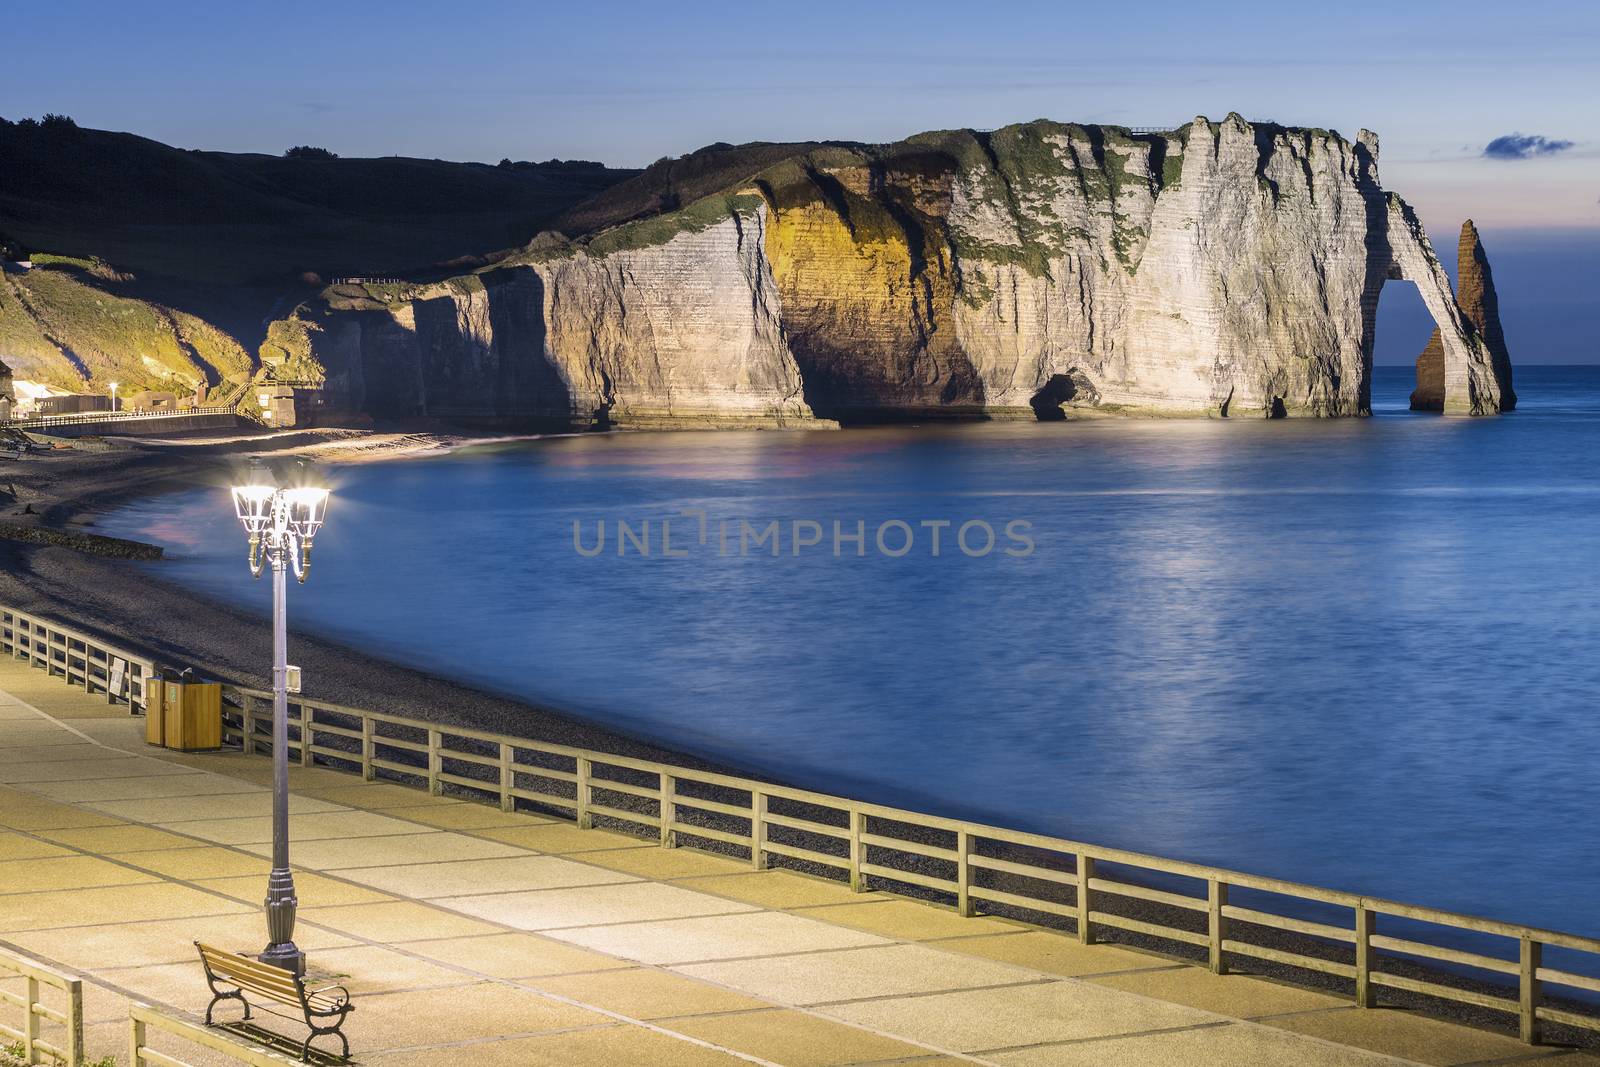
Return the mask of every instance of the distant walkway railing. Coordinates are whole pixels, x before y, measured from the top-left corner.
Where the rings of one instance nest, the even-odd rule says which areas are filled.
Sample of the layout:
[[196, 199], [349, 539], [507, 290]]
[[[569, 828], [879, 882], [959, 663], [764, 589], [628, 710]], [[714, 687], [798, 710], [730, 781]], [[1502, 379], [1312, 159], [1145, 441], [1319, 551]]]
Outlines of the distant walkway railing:
[[150, 1031], [162, 1032], [226, 1056], [234, 1061], [256, 1067], [279, 1067], [302, 1062], [276, 1053], [264, 1047], [244, 1044], [224, 1036], [222, 1032], [155, 1009], [146, 1004], [135, 1002], [129, 1008], [129, 1067], [142, 1067], [146, 1064], [154, 1064], [160, 1067], [193, 1067], [189, 1062], [156, 1050], [148, 1044]]
[[[0, 949], [0, 977], [21, 978], [23, 991], [19, 993], [0, 988], [0, 1001], [22, 1010], [23, 1020], [20, 1029], [0, 1021], [0, 1034], [20, 1044], [22, 1062], [31, 1065], [44, 1063], [43, 1055], [69, 1067], [83, 1067], [83, 1003], [82, 980], [34, 960]], [[41, 1037], [41, 1019], [57, 1025], [64, 1031], [59, 1043]], [[43, 1001], [42, 992], [46, 988], [60, 991], [61, 1007], [51, 1007]]]
[[[304, 766], [323, 765], [374, 778], [381, 773], [439, 794], [448, 786], [486, 796], [508, 812], [522, 802], [567, 815], [586, 828], [597, 820], [658, 839], [663, 848], [685, 845], [740, 851], [759, 870], [778, 857], [847, 882], [859, 892], [873, 886], [952, 904], [965, 917], [985, 911], [1057, 926], [1066, 919], [1085, 945], [1110, 928], [1183, 947], [1220, 975], [1240, 956], [1343, 980], [1360, 1007], [1375, 1007], [1380, 987], [1502, 1012], [1516, 1018], [1522, 1040], [1535, 1044], [1544, 1021], [1600, 1032], [1600, 1017], [1543, 1004], [1547, 986], [1600, 994], [1600, 977], [1545, 965], [1545, 949], [1569, 950], [1578, 965], [1600, 969], [1600, 940], [1015, 830], [941, 817], [743, 778], [292, 697], [289, 753]], [[249, 753], [270, 751], [271, 693], [226, 687], [224, 737]], [[1462, 967], [1510, 980], [1498, 995], [1462, 984], [1448, 972], [1393, 965], [1416, 960]], [[1467, 951], [1426, 941], [1420, 925], [1488, 937], [1501, 953]], [[1379, 932], [1379, 920], [1409, 920], [1403, 937]], [[1308, 908], [1325, 912], [1326, 922], [1280, 913]]]
[[235, 414], [234, 406], [212, 405], [180, 409], [167, 409], [103, 411], [29, 417], [10, 421], [4, 425], [18, 429], [36, 429], [97, 423], [113, 423], [164, 418], [181, 418], [197, 416]]
[[0, 652], [25, 660], [53, 675], [59, 674], [69, 684], [82, 686], [86, 693], [103, 693], [108, 703], [125, 702], [132, 710], [143, 712], [146, 699], [145, 684], [154, 673], [153, 661], [79, 631], [24, 612], [0, 606]]
[[[1547, 1022], [1600, 1034], [1600, 1016], [1583, 994], [1600, 994], [1600, 939], [1479, 917], [1044, 835], [915, 812], [746, 778], [294, 697], [290, 701], [289, 754], [303, 766], [317, 765], [414, 785], [436, 795], [448, 788], [487, 797], [509, 812], [523, 805], [566, 815], [584, 827], [601, 824], [653, 837], [664, 847], [688, 846], [743, 856], [756, 870], [780, 864], [846, 881], [859, 892], [873, 887], [952, 905], [964, 916], [986, 912], [1073, 931], [1087, 945], [1115, 930], [1176, 956], [1202, 961], [1220, 975], [1244, 959], [1275, 965], [1306, 984], [1345, 989], [1360, 1007], [1374, 1007], [1382, 989], [1498, 1012], [1516, 1020], [1522, 1040], [1535, 1044]], [[61, 662], [55, 650], [76, 641], [84, 656], [119, 656], [150, 674], [151, 665], [80, 634], [0, 606], [0, 646], [41, 666]], [[224, 739], [248, 754], [270, 752], [271, 695], [259, 689], [224, 686]]]

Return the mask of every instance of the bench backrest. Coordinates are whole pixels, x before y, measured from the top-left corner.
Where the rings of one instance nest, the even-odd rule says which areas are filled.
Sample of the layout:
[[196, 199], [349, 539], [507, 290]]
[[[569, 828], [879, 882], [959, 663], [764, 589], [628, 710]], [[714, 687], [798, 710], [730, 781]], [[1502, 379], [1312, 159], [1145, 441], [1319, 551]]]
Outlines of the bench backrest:
[[196, 942], [196, 946], [206, 967], [216, 976], [227, 980], [250, 992], [283, 1003], [296, 1006], [304, 1006], [303, 987], [299, 979], [290, 972], [247, 957], [221, 950]]

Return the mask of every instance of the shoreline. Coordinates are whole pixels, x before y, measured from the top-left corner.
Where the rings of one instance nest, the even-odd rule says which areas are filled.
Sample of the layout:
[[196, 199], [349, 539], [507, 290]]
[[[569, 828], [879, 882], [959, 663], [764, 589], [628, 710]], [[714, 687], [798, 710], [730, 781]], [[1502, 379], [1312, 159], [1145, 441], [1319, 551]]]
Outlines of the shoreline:
[[[120, 440], [20, 457], [0, 473], [0, 521], [24, 533], [92, 534], [98, 518], [131, 499], [212, 483], [226, 485], [230, 471], [256, 455], [269, 460], [303, 458], [332, 463], [365, 463], [439, 455], [471, 446], [535, 439], [549, 435], [485, 435], [311, 429], [258, 435], [225, 434], [175, 441], [158, 439]], [[270, 628], [246, 608], [215, 600], [129, 563], [29, 537], [0, 538], [0, 602], [133, 647], [166, 664], [196, 666], [209, 676], [252, 687], [270, 687]], [[408, 716], [709, 770], [752, 772], [637, 736], [569, 712], [496, 694], [290, 627], [292, 655], [305, 672], [307, 697]]]

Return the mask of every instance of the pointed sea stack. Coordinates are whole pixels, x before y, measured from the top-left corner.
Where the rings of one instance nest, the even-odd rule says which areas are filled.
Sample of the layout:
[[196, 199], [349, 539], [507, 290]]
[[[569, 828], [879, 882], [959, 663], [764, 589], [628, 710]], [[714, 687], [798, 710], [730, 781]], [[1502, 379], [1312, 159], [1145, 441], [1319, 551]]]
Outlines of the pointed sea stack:
[[[1502, 411], [1511, 411], [1517, 400], [1512, 385], [1512, 370], [1499, 316], [1497, 296], [1489, 263], [1473, 221], [1469, 219], [1463, 224], [1458, 247], [1458, 278], [1456, 302], [1462, 313], [1483, 339], [1492, 356], [1492, 372], [1499, 385]], [[1445, 362], [1440, 330], [1436, 327], [1427, 345], [1416, 361], [1416, 388], [1410, 396], [1410, 409], [1418, 411], [1442, 411], [1444, 406]]]

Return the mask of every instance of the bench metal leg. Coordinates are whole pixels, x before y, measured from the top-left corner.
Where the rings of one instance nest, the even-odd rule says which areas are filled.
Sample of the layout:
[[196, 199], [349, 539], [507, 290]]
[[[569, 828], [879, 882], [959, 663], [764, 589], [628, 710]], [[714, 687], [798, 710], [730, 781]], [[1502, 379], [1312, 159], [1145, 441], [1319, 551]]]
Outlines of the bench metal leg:
[[251, 1019], [251, 1011], [250, 1006], [241, 991], [223, 992], [214, 990], [214, 996], [207, 1008], [205, 1021], [208, 1026], [216, 1025], [213, 1020], [213, 1012], [216, 1005], [225, 1000], [238, 1000], [244, 1008], [244, 1014], [243, 1019], [247, 1021]]

